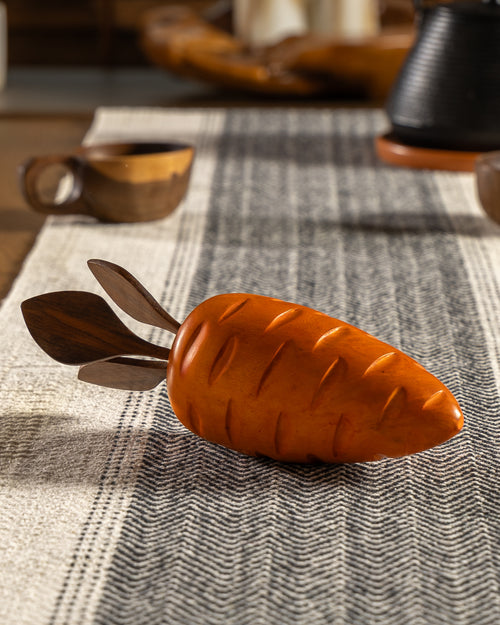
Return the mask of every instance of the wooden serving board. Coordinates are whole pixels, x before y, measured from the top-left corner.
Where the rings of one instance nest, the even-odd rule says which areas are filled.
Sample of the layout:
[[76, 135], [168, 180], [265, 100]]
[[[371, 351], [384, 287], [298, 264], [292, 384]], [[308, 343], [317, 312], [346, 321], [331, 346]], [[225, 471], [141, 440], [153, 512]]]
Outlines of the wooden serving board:
[[146, 55], [153, 63], [178, 75], [203, 81], [227, 88], [272, 95], [303, 96], [326, 94], [366, 95], [373, 99], [385, 98], [413, 41], [413, 30], [411, 26], [403, 26], [398, 29], [384, 29], [380, 36], [356, 40], [337, 40], [311, 35], [291, 37], [273, 46], [251, 50], [228, 32], [210, 23], [191, 9], [180, 6], [155, 8], [144, 15], [141, 31], [142, 46]]

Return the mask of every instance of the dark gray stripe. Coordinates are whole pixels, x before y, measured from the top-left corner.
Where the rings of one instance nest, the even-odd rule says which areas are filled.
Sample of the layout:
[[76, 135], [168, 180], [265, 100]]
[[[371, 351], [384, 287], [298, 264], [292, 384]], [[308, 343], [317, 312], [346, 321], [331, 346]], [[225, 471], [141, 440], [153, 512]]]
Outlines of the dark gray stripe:
[[[67, 596], [69, 583], [72, 576], [76, 574], [80, 580], [83, 578], [84, 573], [83, 569], [76, 572], [77, 561], [81, 553], [83, 543], [88, 537], [92, 520], [97, 510], [105, 510], [109, 504], [109, 492], [106, 496], [105, 489], [105, 484], [117, 478], [119, 472], [120, 462], [116, 463], [116, 454], [120, 444], [123, 440], [124, 436], [130, 435], [130, 427], [124, 425], [126, 415], [134, 403], [131, 395], [126, 404], [126, 410], [119, 420], [117, 429], [113, 444], [99, 483], [96, 496], [88, 515], [87, 519], [83, 526], [81, 534], [77, 542], [74, 554], [65, 577], [63, 585], [55, 603], [54, 611], [49, 622], [52, 625], [60, 615], [63, 599]], [[75, 602], [74, 592], [69, 601], [70, 606]], [[136, 411], [135, 416], [139, 416]]]
[[185, 430], [175, 419], [165, 393], [158, 406], [137, 486], [109, 572], [95, 622], [103, 625], [208, 624], [415, 624], [500, 623], [498, 543], [500, 538], [498, 480], [499, 401], [479, 319], [451, 219], [445, 213], [431, 173], [391, 169], [378, 164], [371, 147], [380, 119], [364, 112], [346, 114], [236, 111], [228, 116], [220, 146], [202, 255], [189, 300], [190, 308], [216, 292], [253, 291], [299, 301], [356, 324], [407, 351], [445, 381], [461, 401], [467, 419], [463, 434], [437, 449], [409, 458], [366, 465], [300, 467], [249, 458], [207, 443]]

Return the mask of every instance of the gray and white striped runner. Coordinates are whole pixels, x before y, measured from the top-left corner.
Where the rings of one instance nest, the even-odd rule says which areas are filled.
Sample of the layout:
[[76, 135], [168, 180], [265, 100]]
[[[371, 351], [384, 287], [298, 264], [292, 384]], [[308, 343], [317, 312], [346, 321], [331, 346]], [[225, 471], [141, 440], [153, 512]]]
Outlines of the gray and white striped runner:
[[[0, 410], [1, 515], [0, 520], [0, 623], [8, 625], [161, 625], [324, 625], [434, 625], [495, 624], [500, 622], [500, 229], [484, 217], [477, 203], [471, 175], [411, 171], [384, 166], [374, 157], [373, 138], [385, 126], [382, 113], [371, 111], [284, 110], [186, 111], [105, 109], [99, 110], [86, 142], [141, 138], [181, 139], [197, 144], [196, 161], [188, 197], [172, 216], [158, 223], [105, 226], [80, 218], [51, 218], [15, 285], [1, 309]], [[124, 393], [77, 383], [75, 370], [50, 361], [28, 337], [18, 311], [22, 299], [50, 290], [81, 289], [101, 292], [84, 264], [89, 257], [103, 257], [129, 268], [180, 321], [198, 303], [217, 292], [252, 291], [306, 304], [355, 324], [409, 353], [444, 381], [460, 401], [467, 421], [462, 434], [444, 445], [412, 457], [363, 465], [297, 466], [246, 457], [202, 441], [183, 428], [172, 413], [164, 385], [149, 393]], [[146, 338], [163, 341], [163, 333], [126, 321]]]

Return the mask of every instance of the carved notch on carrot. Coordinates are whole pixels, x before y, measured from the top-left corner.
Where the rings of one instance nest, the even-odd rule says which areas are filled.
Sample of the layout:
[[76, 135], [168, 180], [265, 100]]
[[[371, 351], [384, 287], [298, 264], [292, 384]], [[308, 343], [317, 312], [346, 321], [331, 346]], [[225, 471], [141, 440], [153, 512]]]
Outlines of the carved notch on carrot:
[[363, 462], [408, 455], [434, 447], [460, 432], [464, 418], [456, 399], [440, 381], [409, 356], [357, 328], [307, 307], [253, 294], [221, 294], [204, 301], [193, 310], [182, 324], [173, 319], [141, 284], [127, 270], [104, 260], [89, 260], [88, 265], [101, 286], [121, 309], [137, 320], [176, 334], [171, 349], [154, 345], [136, 336], [123, 324], [103, 298], [91, 293], [67, 291], [41, 295], [22, 302], [22, 312], [30, 333], [41, 348], [61, 363], [79, 365], [79, 380], [120, 389], [149, 390], [166, 378], [169, 400], [180, 422], [199, 436], [245, 454], [270, 457], [285, 462]]

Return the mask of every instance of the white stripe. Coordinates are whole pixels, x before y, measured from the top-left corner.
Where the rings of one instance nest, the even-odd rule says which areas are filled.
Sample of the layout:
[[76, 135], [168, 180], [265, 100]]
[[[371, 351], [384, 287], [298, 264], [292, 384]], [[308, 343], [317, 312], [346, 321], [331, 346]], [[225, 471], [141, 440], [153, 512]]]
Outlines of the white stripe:
[[[3, 513], [10, 522], [0, 529], [3, 575], [10, 583], [0, 585], [0, 622], [31, 625], [35, 614], [40, 622], [48, 622], [79, 540], [83, 536], [55, 623], [78, 623], [91, 620], [131, 496], [159, 392], [134, 395], [127, 410], [129, 394], [78, 383], [75, 369], [55, 364], [33, 344], [19, 316], [19, 304], [23, 299], [42, 292], [69, 289], [102, 292], [85, 265], [89, 257], [105, 258], [128, 268], [155, 295], [163, 293], [166, 283], [175, 285], [175, 290], [167, 287], [164, 303], [174, 315], [184, 317], [191, 283], [198, 263], [216, 159], [216, 139], [221, 134], [224, 112], [138, 110], [100, 109], [84, 142], [143, 139], [181, 140], [196, 144], [197, 151], [188, 195], [177, 211], [162, 221], [141, 224], [108, 226], [77, 217], [49, 218], [23, 268], [23, 280], [16, 283], [1, 313], [4, 321], [2, 340], [10, 357], [2, 360], [0, 398], [4, 419], [2, 436], [11, 444], [17, 438], [5, 429], [12, 419], [12, 427], [34, 428], [32, 439], [35, 447], [27, 456], [15, 456], [8, 468], [20, 485], [3, 490]], [[111, 460], [99, 505], [91, 513], [106, 460]], [[135, 331], [151, 337], [151, 331], [117, 311]], [[123, 413], [122, 433], [112, 450], [119, 419]], [[182, 246], [175, 245], [181, 229], [186, 233]], [[142, 421], [131, 422], [135, 404]], [[11, 528], [16, 526], [16, 539], [12, 544]], [[44, 388], [42, 407], [37, 388]], [[22, 466], [26, 457], [36, 466]], [[36, 471], [53, 472], [45, 478]], [[24, 442], [26, 431], [16, 437]], [[21, 371], [16, 363], [24, 363]]]
[[[214, 113], [208, 116], [194, 113], [183, 115], [152, 111], [135, 124], [127, 122], [125, 110], [119, 128], [141, 127], [146, 135], [158, 137], [163, 127], [168, 126], [168, 140], [175, 134], [176, 140], [189, 140], [196, 143], [197, 152], [191, 180], [188, 198], [176, 215], [175, 231], [158, 240], [156, 260], [148, 254], [138, 266], [147, 268], [147, 274], [155, 273], [153, 286], [171, 283], [176, 285], [177, 291], [168, 293], [167, 307], [177, 315], [184, 314], [191, 283], [198, 263], [210, 196], [209, 184], [212, 179], [216, 161], [214, 137], [219, 136], [224, 117], [222, 113]], [[70, 585], [65, 595], [66, 601], [75, 596], [71, 609], [61, 609], [56, 623], [79, 623], [84, 613], [87, 620], [93, 614], [98, 604], [109, 563], [113, 554], [127, 510], [135, 481], [135, 475], [122, 475], [121, 458], [124, 451], [131, 452], [130, 443], [135, 441], [133, 437], [124, 437], [123, 449], [117, 449], [114, 454], [118, 481], [122, 480], [129, 487], [125, 493], [114, 487], [110, 478], [108, 495], [110, 500], [106, 511], [98, 508], [93, 515], [83, 543], [79, 551], [80, 560], [74, 568]], [[144, 393], [134, 397], [134, 402], [143, 407], [136, 412], [144, 416], [142, 427], [147, 429], [151, 424], [159, 394], [155, 394], [152, 402], [150, 394]], [[107, 131], [108, 137], [113, 126], [114, 112], [106, 109], [99, 116], [99, 122]], [[188, 223], [182, 248], [176, 244], [179, 230]], [[132, 422], [132, 409], [126, 414], [127, 426], [136, 429], [139, 424]], [[139, 467], [142, 449], [136, 452], [135, 467]], [[91, 135], [92, 141], [98, 142], [99, 133]], [[124, 463], [126, 471], [130, 471], [129, 463]], [[141, 242], [141, 246], [148, 252], [148, 246]], [[87, 553], [92, 553], [94, 557], [86, 559]], [[100, 553], [100, 558], [95, 557], [95, 553]], [[164, 234], [166, 230], [158, 224]], [[119, 137], [124, 138], [123, 130]]]

